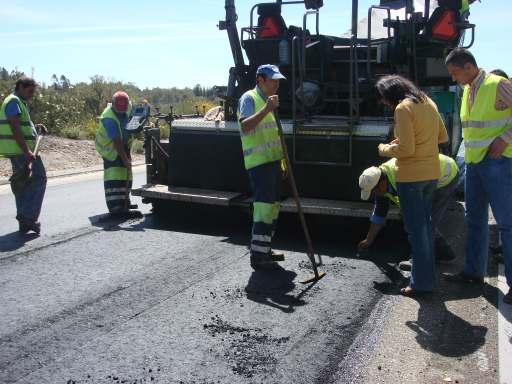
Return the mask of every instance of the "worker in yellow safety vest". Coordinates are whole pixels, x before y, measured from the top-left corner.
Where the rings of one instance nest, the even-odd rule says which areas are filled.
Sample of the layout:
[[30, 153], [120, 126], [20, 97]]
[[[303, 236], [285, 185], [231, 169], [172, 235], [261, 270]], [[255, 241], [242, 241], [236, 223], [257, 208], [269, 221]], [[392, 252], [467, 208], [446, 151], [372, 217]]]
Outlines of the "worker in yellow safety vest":
[[[512, 83], [503, 77], [488, 73], [478, 67], [474, 56], [466, 49], [456, 48], [448, 54], [445, 61], [449, 73], [454, 81], [460, 84], [464, 89], [461, 105], [460, 115], [463, 131], [466, 173], [465, 183], [466, 217], [467, 223], [466, 256], [464, 269], [456, 275], [447, 275], [448, 280], [476, 284], [482, 284], [487, 268], [489, 240], [488, 232], [488, 209], [489, 203], [499, 228], [503, 249], [507, 284], [512, 288]], [[504, 296], [505, 303], [512, 304], [512, 289]]]
[[239, 101], [238, 116], [244, 163], [248, 173], [253, 192], [253, 222], [250, 249], [250, 261], [253, 269], [274, 269], [279, 268], [277, 261], [283, 260], [285, 256], [272, 252], [271, 243], [279, 213], [280, 203], [280, 187], [282, 176], [282, 170], [280, 164], [283, 157], [283, 153], [274, 112], [279, 105], [279, 101], [277, 93], [280, 79], [285, 79], [277, 66], [268, 64], [259, 66], [256, 72], [256, 87], [244, 93]]
[[41, 226], [38, 220], [46, 188], [46, 171], [40, 156], [34, 154], [36, 140], [39, 133], [47, 133], [45, 126], [41, 124], [33, 124], [29, 112], [28, 101], [34, 96], [37, 84], [32, 78], [23, 77], [17, 80], [14, 91], [4, 99], [0, 109], [0, 156], [9, 158], [13, 171], [13, 177], [21, 177], [26, 179], [21, 189], [12, 187], [15, 197], [17, 212], [16, 218], [19, 223], [19, 232], [24, 233], [32, 231], [39, 235]]
[[124, 215], [128, 214], [131, 208], [136, 208], [136, 205], [131, 205], [129, 197], [132, 185], [132, 166], [130, 150], [130, 135], [126, 128], [132, 115], [132, 106], [128, 94], [122, 91], [118, 91], [112, 96], [112, 101], [104, 110], [100, 117], [99, 126], [97, 130], [95, 143], [97, 151], [103, 159], [104, 163], [104, 187], [106, 203], [110, 213], [114, 215]]
[[[359, 185], [361, 189], [361, 199], [367, 200], [371, 197], [374, 198], [374, 208], [370, 220], [370, 227], [366, 237], [358, 245], [359, 250], [366, 250], [373, 244], [378, 234], [384, 226], [390, 203], [400, 206], [397, 189], [396, 178], [397, 167], [396, 159], [394, 158], [378, 166], [367, 168], [361, 175], [359, 179]], [[439, 229], [444, 213], [456, 190], [459, 183], [459, 171], [455, 160], [439, 153], [440, 172], [441, 176], [438, 180], [437, 187], [433, 197], [432, 208], [432, 220], [434, 232], [436, 261], [441, 262], [452, 262], [455, 258], [455, 254]], [[400, 263], [399, 267], [404, 270], [410, 270], [413, 266], [409, 260]]]

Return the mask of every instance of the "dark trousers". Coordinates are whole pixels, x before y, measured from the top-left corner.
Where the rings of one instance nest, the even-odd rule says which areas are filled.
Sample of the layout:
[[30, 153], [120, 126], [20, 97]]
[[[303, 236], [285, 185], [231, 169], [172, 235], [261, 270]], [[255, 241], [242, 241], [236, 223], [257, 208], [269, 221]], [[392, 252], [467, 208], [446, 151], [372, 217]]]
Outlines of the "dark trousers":
[[248, 170], [250, 180], [253, 192], [253, 223], [250, 249], [252, 258], [268, 258], [271, 251], [271, 243], [279, 213], [280, 203], [281, 170], [279, 161], [263, 164]]
[[512, 159], [505, 157], [497, 159], [492, 159], [486, 156], [480, 163], [466, 165], [465, 195], [466, 205], [466, 219], [468, 231], [466, 241], [466, 255], [464, 272], [469, 275], [481, 277], [485, 276], [487, 268], [489, 236], [488, 215], [489, 203], [497, 223], [503, 246], [503, 252], [505, 264], [505, 274], [508, 286], [512, 288]]
[[[32, 175], [30, 181], [21, 192], [17, 193], [15, 197], [17, 212], [17, 219], [36, 222], [39, 217], [46, 188], [47, 180], [45, 168], [41, 159], [38, 155], [32, 164]], [[18, 155], [16, 156], [10, 157], [13, 173], [25, 168], [26, 160], [24, 155]]]
[[130, 170], [125, 167], [120, 157], [118, 157], [113, 161], [104, 160], [104, 185], [106, 204], [110, 213], [117, 213], [129, 210], [130, 200], [130, 193], [132, 186], [132, 175]]

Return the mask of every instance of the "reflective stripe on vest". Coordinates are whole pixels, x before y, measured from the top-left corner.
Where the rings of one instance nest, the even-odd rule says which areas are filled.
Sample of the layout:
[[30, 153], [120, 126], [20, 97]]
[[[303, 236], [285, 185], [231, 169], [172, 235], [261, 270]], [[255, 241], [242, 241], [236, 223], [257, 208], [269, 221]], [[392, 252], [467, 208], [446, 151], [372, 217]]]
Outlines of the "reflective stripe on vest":
[[257, 146], [248, 149], [243, 151], [244, 157], [251, 156], [249, 155], [257, 154], [265, 152], [269, 149], [282, 146], [280, 140], [276, 140], [278, 141], [267, 142]]
[[[119, 137], [123, 140], [123, 131], [121, 127], [121, 123], [110, 105], [108, 105], [103, 112], [100, 118], [99, 126], [96, 133], [95, 144], [96, 149], [100, 156], [107, 160], [111, 161], [115, 160], [118, 154], [114, 147], [113, 142], [108, 136], [106, 129], [103, 124], [103, 119], [109, 118], [116, 122], [119, 133]], [[128, 108], [128, 119], [131, 114], [132, 108], [131, 101]]]
[[5, 109], [6, 109], [7, 104], [13, 100], [17, 103], [21, 111], [20, 121], [21, 129], [21, 133], [23, 136], [29, 149], [33, 152], [35, 145], [35, 139], [36, 139], [32, 121], [31, 121], [27, 106], [23, 100], [14, 94], [11, 94], [4, 100], [0, 109], [0, 157], [5, 156], [19, 155], [24, 153], [14, 138], [11, 126], [7, 118]]
[[257, 132], [262, 131], [266, 129], [276, 129], [277, 127], [275, 122], [273, 121], [271, 122], [265, 123], [261, 123], [257, 125], [253, 131], [249, 133], [245, 133], [242, 131], [240, 131], [242, 136], [243, 135], [254, 134], [254, 132]]
[[[438, 180], [437, 189], [445, 187], [454, 180], [458, 173], [458, 168], [455, 160], [448, 156], [439, 153], [440, 172], [441, 176]], [[396, 158], [393, 158], [379, 166], [382, 172], [384, 172], [387, 178], [389, 183], [396, 192], [397, 190], [396, 173], [397, 169], [396, 162]], [[388, 198], [392, 202], [398, 206], [400, 205], [398, 196], [387, 193], [384, 196]]]
[[[491, 74], [487, 74], [477, 92], [472, 108], [469, 110], [469, 94], [470, 90], [469, 85], [465, 87], [462, 100], [460, 115], [463, 128], [463, 134], [465, 146], [465, 163], [479, 163], [485, 156], [488, 150], [489, 145], [499, 136], [512, 127], [512, 107], [502, 111], [495, 110], [495, 105], [498, 85], [504, 78]], [[503, 155], [507, 157], [512, 157], [512, 146], [508, 145], [504, 151]]]
[[[273, 113], [268, 113], [252, 131], [247, 133], [243, 132], [239, 121], [241, 136], [242, 147], [244, 158], [245, 168], [250, 169], [259, 165], [283, 159], [283, 154], [277, 126]], [[252, 98], [256, 112], [264, 108], [265, 104], [265, 100], [259, 95], [256, 88], [245, 93]], [[240, 120], [238, 114], [238, 121]]]

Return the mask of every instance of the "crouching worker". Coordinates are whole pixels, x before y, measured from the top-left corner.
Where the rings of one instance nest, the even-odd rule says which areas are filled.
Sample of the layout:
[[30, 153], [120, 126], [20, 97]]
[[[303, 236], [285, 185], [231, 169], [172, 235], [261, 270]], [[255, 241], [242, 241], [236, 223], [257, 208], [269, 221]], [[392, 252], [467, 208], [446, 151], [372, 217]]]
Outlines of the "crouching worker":
[[[400, 206], [397, 190], [396, 177], [397, 166], [395, 157], [377, 167], [371, 167], [366, 169], [359, 178], [359, 185], [361, 189], [361, 199], [366, 200], [373, 196], [375, 202], [374, 209], [370, 219], [370, 227], [366, 238], [360, 242], [358, 246], [359, 250], [366, 250], [372, 245], [380, 231], [384, 226], [390, 203]], [[459, 184], [459, 171], [455, 160], [440, 153], [439, 158], [441, 172], [441, 176], [438, 181], [437, 188], [434, 193], [432, 205], [432, 221], [434, 230], [436, 262], [452, 262], [456, 256], [438, 228], [451, 198]], [[402, 270], [411, 270], [412, 265], [410, 260], [399, 263]]]
[[132, 105], [127, 94], [121, 91], [117, 91], [113, 96], [112, 101], [105, 109], [100, 117], [100, 121], [95, 140], [96, 150], [104, 160], [104, 186], [106, 203], [110, 214], [115, 215], [125, 215], [129, 213], [130, 208], [137, 208], [137, 206], [130, 204], [130, 193], [132, 185], [132, 166], [131, 161], [129, 133], [126, 129], [132, 114]]

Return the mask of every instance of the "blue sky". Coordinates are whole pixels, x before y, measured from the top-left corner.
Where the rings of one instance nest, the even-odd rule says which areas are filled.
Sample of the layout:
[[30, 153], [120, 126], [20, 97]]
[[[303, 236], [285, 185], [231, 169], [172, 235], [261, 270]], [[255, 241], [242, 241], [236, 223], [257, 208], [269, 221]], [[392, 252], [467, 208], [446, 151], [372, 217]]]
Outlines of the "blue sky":
[[[65, 75], [74, 83], [87, 80], [92, 76], [98, 74], [110, 79], [131, 82], [140, 87], [191, 87], [198, 83], [205, 86], [227, 84], [228, 69], [233, 64], [226, 33], [217, 29], [218, 21], [225, 17], [223, 0], [192, 0], [102, 1], [96, 0], [80, 1], [48, 0], [43, 2], [16, 0], [5, 0], [0, 8], [0, 45], [2, 49], [0, 65], [10, 69], [16, 68], [30, 74], [33, 67], [36, 80], [49, 83], [52, 74]], [[512, 75], [512, 52], [510, 46], [511, 26], [509, 0], [483, 0], [473, 5], [470, 21], [477, 25], [476, 42], [472, 50], [481, 66], [488, 70], [500, 67]], [[325, 0], [320, 19], [322, 33], [340, 35], [350, 27], [350, 0]], [[237, 27], [248, 26], [250, 9], [256, 1], [248, 0], [237, 0], [236, 4], [239, 18]], [[303, 5], [286, 6], [285, 19], [287, 24], [302, 25]], [[361, 18], [370, 4], [375, 4], [379, 0], [360, 0]]]

